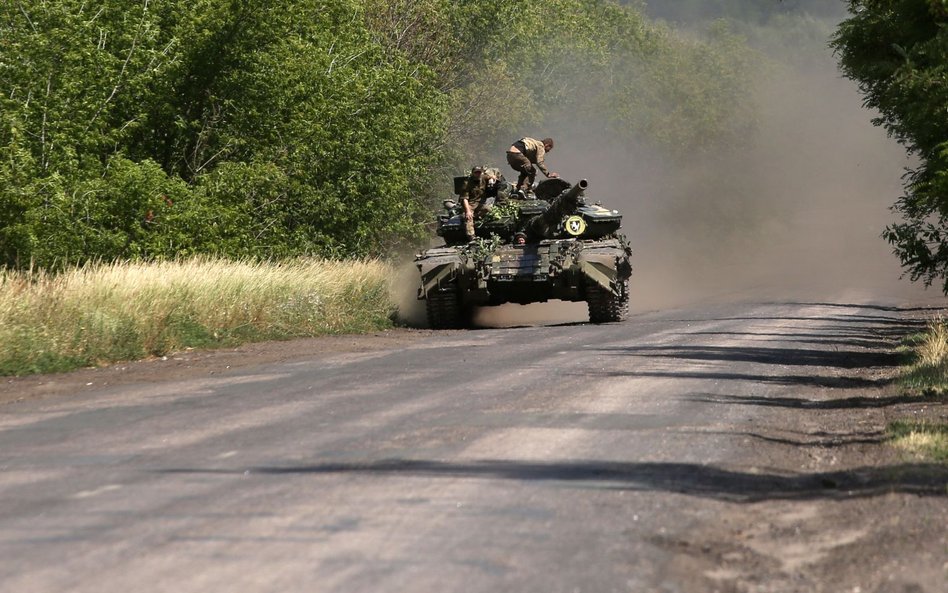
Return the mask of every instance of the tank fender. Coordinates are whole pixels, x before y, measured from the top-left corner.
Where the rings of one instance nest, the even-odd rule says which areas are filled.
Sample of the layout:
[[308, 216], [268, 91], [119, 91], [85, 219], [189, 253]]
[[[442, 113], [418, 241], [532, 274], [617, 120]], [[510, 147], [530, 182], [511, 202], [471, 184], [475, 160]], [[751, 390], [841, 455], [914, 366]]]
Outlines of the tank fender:
[[418, 289], [418, 299], [428, 298], [428, 293], [452, 282], [457, 278], [463, 264], [460, 254], [453, 249], [433, 249], [415, 259], [415, 265], [421, 274], [421, 285]]
[[631, 264], [623, 251], [616, 249], [609, 249], [605, 250], [585, 250], [580, 253], [577, 260], [580, 270], [587, 280], [619, 296], [623, 282], [631, 276]]
[[421, 275], [421, 285], [418, 291], [418, 299], [425, 299], [430, 291], [439, 289], [442, 285], [446, 285], [452, 282], [457, 278], [462, 266], [461, 258], [457, 252], [450, 252], [417, 259], [415, 263]]

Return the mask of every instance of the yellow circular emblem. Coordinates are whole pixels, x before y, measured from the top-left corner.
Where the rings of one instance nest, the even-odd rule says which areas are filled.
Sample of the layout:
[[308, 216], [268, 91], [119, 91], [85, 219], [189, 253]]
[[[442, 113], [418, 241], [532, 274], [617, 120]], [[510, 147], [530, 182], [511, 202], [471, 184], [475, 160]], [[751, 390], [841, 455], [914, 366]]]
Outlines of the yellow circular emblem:
[[573, 215], [568, 217], [564, 223], [564, 227], [567, 233], [573, 236], [581, 236], [586, 229], [586, 221], [581, 216]]

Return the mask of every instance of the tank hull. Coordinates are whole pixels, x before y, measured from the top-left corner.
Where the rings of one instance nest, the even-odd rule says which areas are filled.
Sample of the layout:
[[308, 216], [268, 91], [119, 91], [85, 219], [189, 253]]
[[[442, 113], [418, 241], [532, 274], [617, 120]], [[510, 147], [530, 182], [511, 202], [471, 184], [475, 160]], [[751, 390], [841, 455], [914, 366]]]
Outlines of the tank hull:
[[520, 245], [477, 242], [464, 246], [442, 247], [428, 250], [418, 255], [415, 261], [421, 276], [418, 298], [428, 300], [429, 323], [434, 327], [464, 327], [468, 310], [476, 306], [492, 306], [508, 303], [526, 304], [556, 300], [579, 302], [584, 301], [590, 304], [590, 320], [594, 322], [621, 321], [628, 313], [628, 281], [632, 271], [630, 260], [631, 250], [621, 236], [601, 240], [553, 239]]

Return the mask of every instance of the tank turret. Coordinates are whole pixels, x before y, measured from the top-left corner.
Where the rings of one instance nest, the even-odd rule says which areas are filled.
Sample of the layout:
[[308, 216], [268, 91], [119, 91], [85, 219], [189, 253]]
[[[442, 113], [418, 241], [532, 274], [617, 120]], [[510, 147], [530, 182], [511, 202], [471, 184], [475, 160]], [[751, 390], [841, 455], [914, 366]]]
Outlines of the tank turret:
[[533, 217], [526, 222], [525, 229], [529, 241], [536, 241], [554, 238], [564, 218], [576, 212], [579, 207], [584, 205], [583, 194], [588, 186], [588, 181], [582, 178], [577, 184], [562, 191], [557, 197], [553, 199], [546, 211]]
[[443, 246], [430, 248], [417, 255], [415, 262], [420, 274], [419, 299], [425, 299], [429, 325], [434, 328], [455, 328], [469, 325], [474, 307], [486, 307], [510, 303], [526, 304], [554, 300], [587, 303], [591, 323], [621, 322], [629, 313], [629, 280], [632, 273], [630, 244], [619, 231], [622, 217], [619, 211], [603, 207], [599, 202], [587, 203], [588, 180], [583, 179], [573, 186], [561, 178], [550, 178], [537, 185], [531, 195], [501, 202], [475, 223], [476, 239], [472, 241], [465, 235], [463, 215], [454, 200], [445, 201], [445, 209], [439, 217], [437, 233], [446, 240]]

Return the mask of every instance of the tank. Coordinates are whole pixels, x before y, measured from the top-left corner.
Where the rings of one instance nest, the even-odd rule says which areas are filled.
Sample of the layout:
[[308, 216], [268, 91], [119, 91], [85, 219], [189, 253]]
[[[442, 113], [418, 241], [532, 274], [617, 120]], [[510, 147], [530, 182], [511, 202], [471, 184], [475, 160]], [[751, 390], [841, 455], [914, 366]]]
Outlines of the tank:
[[[620, 231], [621, 213], [588, 201], [586, 193], [590, 183], [584, 178], [574, 185], [561, 179], [548, 179], [539, 184], [527, 199], [511, 199], [496, 203], [488, 214], [475, 222], [475, 239], [469, 242], [464, 229], [463, 210], [456, 200], [446, 200], [437, 222], [437, 235], [444, 239], [444, 244], [419, 253], [414, 260], [420, 274], [419, 299], [425, 300], [428, 321], [431, 328], [462, 328], [469, 325], [473, 308], [512, 303], [527, 304], [556, 300], [587, 303], [590, 323], [620, 322], [627, 317], [629, 308], [629, 281], [632, 271], [630, 246]], [[460, 192], [463, 178], [455, 178], [455, 193]]]

